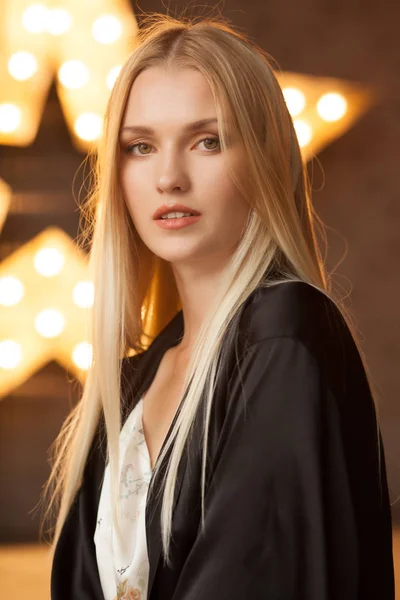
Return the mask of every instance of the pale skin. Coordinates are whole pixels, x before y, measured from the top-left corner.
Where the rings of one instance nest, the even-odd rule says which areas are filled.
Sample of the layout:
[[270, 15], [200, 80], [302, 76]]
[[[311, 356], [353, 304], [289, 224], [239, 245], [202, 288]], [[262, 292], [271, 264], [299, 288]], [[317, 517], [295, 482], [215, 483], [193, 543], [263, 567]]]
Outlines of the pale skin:
[[[133, 222], [141, 238], [151, 251], [171, 263], [182, 306], [184, 322], [184, 334], [180, 343], [166, 352], [143, 402], [143, 427], [153, 467], [181, 399], [183, 378], [190, 350], [204, 316], [213, 298], [220, 275], [239, 240], [250, 208], [229, 176], [225, 159], [219, 145], [217, 122], [208, 125], [195, 132], [186, 132], [185, 125], [203, 119], [217, 119], [212, 92], [204, 76], [197, 70], [152, 67], [140, 73], [132, 85], [121, 127], [121, 182], [125, 200]], [[179, 202], [201, 213], [201, 217], [195, 224], [175, 230], [161, 229], [153, 219], [153, 214], [160, 205]], [[244, 162], [240, 149], [234, 143], [227, 149], [238, 170]], [[153, 130], [152, 134], [137, 133], [128, 127], [147, 126]]]

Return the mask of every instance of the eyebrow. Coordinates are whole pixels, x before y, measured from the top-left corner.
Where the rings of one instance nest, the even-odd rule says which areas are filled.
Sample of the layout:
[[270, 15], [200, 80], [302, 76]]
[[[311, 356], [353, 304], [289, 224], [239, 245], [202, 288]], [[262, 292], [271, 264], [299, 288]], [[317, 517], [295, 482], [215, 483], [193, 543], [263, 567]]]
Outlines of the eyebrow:
[[[209, 125], [218, 123], [218, 119], [214, 118], [204, 119], [195, 121], [187, 124], [183, 127], [184, 131], [189, 133], [198, 131]], [[131, 125], [129, 126], [124, 126], [121, 130], [121, 132], [127, 131], [140, 134], [146, 135], [150, 135], [154, 134], [154, 130], [150, 127], [143, 126], [139, 125]]]

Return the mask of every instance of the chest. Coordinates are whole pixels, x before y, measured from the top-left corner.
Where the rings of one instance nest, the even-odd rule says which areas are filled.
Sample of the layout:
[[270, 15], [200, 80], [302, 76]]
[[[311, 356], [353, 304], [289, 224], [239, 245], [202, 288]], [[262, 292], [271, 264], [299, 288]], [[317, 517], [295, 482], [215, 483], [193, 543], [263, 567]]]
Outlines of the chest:
[[153, 469], [165, 439], [167, 435], [178, 408], [183, 395], [183, 387], [185, 371], [177, 365], [172, 355], [167, 352], [162, 359], [155, 376], [150, 386], [144, 395], [143, 402], [143, 411], [142, 415], [143, 431], [150, 457], [151, 467]]

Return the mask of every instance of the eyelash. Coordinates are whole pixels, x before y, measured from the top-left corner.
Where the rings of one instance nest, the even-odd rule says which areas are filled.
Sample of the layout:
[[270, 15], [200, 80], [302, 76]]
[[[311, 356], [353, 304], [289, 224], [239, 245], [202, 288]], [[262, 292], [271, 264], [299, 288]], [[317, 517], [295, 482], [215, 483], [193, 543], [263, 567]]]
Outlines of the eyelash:
[[[147, 145], [151, 147], [152, 146], [143, 141], [139, 141], [134, 144], [129, 144], [131, 145], [126, 146], [125, 151], [127, 154], [131, 154], [134, 156], [147, 156], [150, 154], [145, 154], [139, 155], [132, 152], [133, 148], [137, 147], [141, 145]], [[198, 144], [205, 141], [217, 141], [219, 145], [220, 140], [218, 136], [214, 136], [216, 137], [209, 137], [199, 140]], [[212, 153], [216, 151], [218, 149], [215, 149], [206, 151], [208, 153]]]

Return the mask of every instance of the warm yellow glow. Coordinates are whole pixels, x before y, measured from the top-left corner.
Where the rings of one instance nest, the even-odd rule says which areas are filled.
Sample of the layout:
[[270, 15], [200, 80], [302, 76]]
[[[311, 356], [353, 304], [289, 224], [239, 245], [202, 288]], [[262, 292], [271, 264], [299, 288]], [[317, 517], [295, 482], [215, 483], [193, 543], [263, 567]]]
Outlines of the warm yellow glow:
[[66, 87], [73, 89], [77, 89], [81, 87], [86, 84], [89, 78], [89, 72], [87, 68], [84, 63], [78, 60], [71, 60], [63, 63], [60, 67], [58, 73], [58, 77], [62, 84]]
[[0, 304], [4, 306], [11, 306], [17, 304], [21, 300], [24, 295], [24, 287], [22, 283], [18, 278], [11, 276], [5, 276], [0, 278]]
[[113, 15], [102, 15], [95, 20], [92, 26], [92, 34], [96, 41], [103, 44], [111, 44], [115, 42], [121, 35], [122, 31], [122, 27], [121, 23], [119, 19]]
[[0, 368], [7, 369], [13, 369], [21, 362], [22, 358], [22, 353], [20, 344], [11, 340], [5, 340], [0, 342]]
[[[76, 242], [61, 229], [49, 227], [5, 258], [0, 264], [0, 297], [8, 306], [0, 304], [0, 342], [20, 342], [23, 355], [22, 359], [16, 367], [8, 370], [0, 368], [0, 399], [7, 395], [51, 360], [55, 360], [66, 369], [83, 381], [88, 372], [78, 367], [72, 359], [73, 350], [83, 341], [89, 341], [91, 314], [91, 307], [83, 309], [73, 301], [73, 292], [75, 288], [76, 298], [81, 305], [90, 304], [90, 291], [92, 280], [88, 262], [89, 255], [78, 248]], [[10, 366], [14, 366], [18, 360], [13, 360], [15, 346], [4, 346], [3, 356]], [[12, 305], [10, 301], [16, 301], [20, 295], [16, 285], [14, 294], [12, 278], [18, 279], [25, 286], [22, 300]], [[32, 265], [35, 256], [40, 270], [45, 267], [47, 276], [61, 270], [59, 262], [63, 264], [59, 277], [44, 277]], [[53, 267], [48, 274], [49, 266]]]
[[75, 304], [81, 308], [88, 308], [93, 306], [94, 298], [94, 286], [92, 282], [88, 281], [80, 281], [74, 286], [73, 291], [73, 300]]
[[83, 342], [76, 345], [73, 350], [72, 355], [72, 359], [75, 364], [81, 369], [86, 370], [91, 366], [92, 362], [92, 346], [87, 342]]
[[[302, 158], [306, 162], [316, 156], [322, 149], [348, 131], [359, 118], [364, 113], [380, 99], [375, 91], [356, 83], [330, 77], [320, 77], [292, 72], [277, 72], [276, 75], [284, 96], [293, 121], [297, 121], [296, 131], [301, 149]], [[304, 97], [305, 104], [301, 111], [295, 116], [302, 106], [301, 93]], [[347, 111], [343, 114], [344, 98], [347, 104]], [[287, 89], [299, 91], [300, 95], [295, 92], [287, 92]], [[295, 102], [298, 96], [300, 102]], [[337, 93], [332, 96], [332, 92]], [[328, 123], [329, 118], [332, 122]]]
[[301, 119], [294, 119], [294, 126], [300, 147], [303, 147], [309, 144], [312, 138], [312, 129], [310, 125]]
[[34, 258], [34, 266], [38, 273], [46, 277], [51, 277], [58, 274], [63, 267], [64, 263], [64, 258], [57, 248], [48, 247], [40, 249], [35, 255]]
[[289, 88], [289, 87], [282, 90], [284, 97], [288, 110], [292, 117], [299, 115], [304, 109], [306, 104], [306, 99], [304, 94], [299, 89], [295, 88]]
[[35, 319], [35, 328], [39, 334], [46, 338], [52, 338], [58, 336], [63, 331], [64, 327], [64, 318], [60, 311], [53, 309], [45, 309], [38, 314]]
[[332, 122], [340, 120], [347, 112], [347, 104], [346, 100], [342, 94], [336, 93], [327, 93], [322, 96], [317, 103], [317, 111], [322, 119], [328, 122]]
[[96, 139], [100, 137], [102, 130], [102, 120], [98, 114], [88, 112], [82, 114], [76, 119], [74, 128], [77, 135], [82, 139], [86, 141], [91, 141]]
[[18, 80], [24, 80], [28, 79], [33, 76], [36, 71], [38, 67], [38, 63], [36, 57], [32, 53], [26, 52], [18, 52], [13, 54], [10, 58], [8, 62], [8, 70], [11, 76]]
[[22, 16], [22, 23], [26, 30], [30, 33], [41, 33], [45, 31], [47, 27], [48, 17], [48, 9], [42, 4], [32, 4], [26, 8]]
[[70, 28], [72, 21], [71, 15], [68, 11], [64, 9], [59, 8], [57, 9], [53, 9], [48, 12], [48, 16], [47, 31], [53, 35], [60, 35], [66, 32]]
[[16, 130], [20, 126], [22, 119], [21, 114], [21, 110], [14, 104], [4, 103], [0, 105], [0, 132], [6, 133], [10, 133]]
[[119, 74], [122, 67], [120, 65], [111, 69], [108, 74], [106, 79], [107, 85], [110, 90], [112, 89]]
[[[130, 3], [125, 0], [49, 0], [0, 0], [0, 7], [4, 4], [4, 10], [0, 10], [0, 21], [4, 30], [0, 40], [0, 80], [3, 74], [0, 86], [0, 104], [7, 103], [17, 106], [20, 112], [4, 117], [2, 125], [0, 120], [0, 145], [28, 146], [36, 137], [49, 89], [55, 76], [57, 92], [73, 144], [80, 152], [87, 152], [99, 138], [102, 128], [98, 119], [103, 117], [111, 89], [116, 79], [118, 70], [112, 68], [123, 64], [131, 52], [138, 26]], [[83, 112], [97, 115], [88, 119], [77, 120]]]

